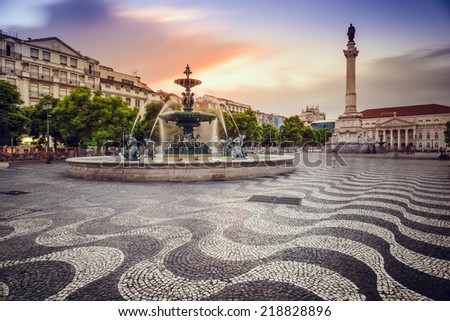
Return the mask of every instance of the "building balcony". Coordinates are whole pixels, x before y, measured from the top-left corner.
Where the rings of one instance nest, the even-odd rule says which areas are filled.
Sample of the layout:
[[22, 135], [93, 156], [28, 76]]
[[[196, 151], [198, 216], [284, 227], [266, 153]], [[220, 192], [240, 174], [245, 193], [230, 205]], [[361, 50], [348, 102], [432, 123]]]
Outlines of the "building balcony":
[[11, 50], [0, 49], [0, 56], [3, 57], [8, 57], [17, 60], [21, 60], [22, 58], [22, 54], [15, 52], [9, 51]]
[[86, 69], [85, 67], [84, 72], [87, 75], [91, 75], [95, 77], [100, 77], [100, 73], [99, 71], [89, 70], [87, 67]]
[[17, 76], [22, 76], [22, 70], [8, 68], [4, 67], [0, 67], [0, 74], [4, 75]]

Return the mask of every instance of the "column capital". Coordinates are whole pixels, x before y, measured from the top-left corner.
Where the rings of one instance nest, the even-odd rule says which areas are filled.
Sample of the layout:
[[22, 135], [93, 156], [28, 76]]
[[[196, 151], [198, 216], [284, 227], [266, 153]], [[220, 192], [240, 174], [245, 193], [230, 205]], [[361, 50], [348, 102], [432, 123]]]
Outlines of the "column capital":
[[355, 48], [350, 48], [346, 50], [343, 50], [344, 54], [344, 56], [348, 59], [355, 59], [358, 55], [359, 51]]

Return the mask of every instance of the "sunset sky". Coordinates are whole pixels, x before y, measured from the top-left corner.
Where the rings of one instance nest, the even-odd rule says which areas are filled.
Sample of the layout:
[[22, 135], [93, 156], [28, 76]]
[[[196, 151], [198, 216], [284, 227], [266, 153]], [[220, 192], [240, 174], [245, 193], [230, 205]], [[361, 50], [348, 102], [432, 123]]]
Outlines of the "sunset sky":
[[118, 71], [130, 73], [134, 70], [150, 88], [181, 94], [182, 88], [173, 84], [173, 79], [182, 77], [185, 65], [190, 64], [194, 77], [204, 82], [194, 90], [197, 95], [210, 94], [251, 105], [255, 109], [289, 116], [300, 113], [306, 105], [319, 105], [329, 118], [335, 118], [344, 112], [345, 96], [345, 59], [342, 50], [346, 48], [348, 27], [351, 22], [356, 26], [355, 43], [360, 52], [357, 61], [357, 107], [359, 111], [370, 108], [429, 103], [450, 104], [450, 1], [418, 0], [345, 0], [241, 0], [216, 1], [212, 0], [159, 1], [139, 0], [0, 0], [0, 28], [18, 32], [21, 39], [56, 36], [83, 54], [94, 58]]

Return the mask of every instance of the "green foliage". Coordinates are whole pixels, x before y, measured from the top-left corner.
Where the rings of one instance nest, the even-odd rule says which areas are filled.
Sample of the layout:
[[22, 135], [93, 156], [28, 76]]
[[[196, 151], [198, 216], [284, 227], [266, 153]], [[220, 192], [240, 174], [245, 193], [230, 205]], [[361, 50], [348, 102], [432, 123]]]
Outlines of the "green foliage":
[[[48, 96], [41, 99], [38, 103], [33, 106], [28, 106], [23, 109], [25, 113], [29, 119], [28, 130], [29, 128], [28, 135], [32, 136], [36, 141], [36, 147], [40, 147], [46, 143], [47, 125], [47, 112], [44, 108], [44, 105], [48, 99], [52, 102], [52, 106], [56, 106], [59, 100], [50, 96]], [[59, 131], [59, 128], [56, 123], [51, 117], [51, 111], [48, 113], [50, 114], [49, 123], [50, 134], [53, 138], [55, 145], [58, 141], [62, 141], [62, 137]]]
[[312, 128], [308, 126], [304, 126], [302, 132], [301, 131], [302, 139], [302, 143], [301, 143], [304, 147], [304, 145], [313, 146], [317, 145], [317, 142], [318, 138], [315, 130]]
[[448, 144], [450, 144], [450, 121], [446, 123], [446, 130], [444, 132], [445, 138], [445, 142]]
[[20, 143], [20, 136], [27, 133], [27, 129], [28, 119], [25, 112], [19, 106], [22, 102], [19, 91], [16, 86], [6, 81], [0, 81], [0, 145], [6, 145], [11, 143], [11, 138], [14, 138], [15, 144]]
[[[154, 125], [157, 121], [157, 117], [163, 108], [165, 103], [162, 101], [152, 101], [145, 106], [146, 111], [142, 119], [140, 119], [134, 131], [134, 136], [138, 141], [142, 142], [146, 139], [150, 137], [151, 131]], [[160, 130], [159, 126], [156, 125], [153, 133], [151, 139], [159, 144]]]
[[100, 146], [108, 140], [121, 140], [124, 132], [130, 132], [137, 113], [137, 109], [130, 109], [121, 97], [103, 97], [97, 92], [92, 96], [91, 90], [86, 87], [80, 87], [75, 89], [67, 96], [59, 102], [52, 112], [55, 124], [59, 129], [64, 141], [67, 145], [75, 147], [82, 146], [84, 147], [93, 140], [97, 141]]
[[325, 145], [326, 141], [327, 143], [331, 137], [333, 133], [333, 131], [327, 128], [320, 128], [316, 130], [317, 138], [317, 142], [321, 145]]
[[279, 133], [278, 129], [274, 126], [270, 124], [264, 124], [260, 127], [262, 127], [263, 134], [262, 143], [263, 146], [268, 146], [277, 145], [277, 142], [279, 142]]
[[292, 116], [285, 119], [283, 125], [279, 128], [282, 133], [282, 141], [285, 142], [291, 142], [296, 146], [300, 146], [303, 140], [302, 131], [303, 133], [304, 128], [304, 124], [300, 119], [298, 115], [294, 115], [296, 116]]
[[228, 114], [225, 115], [225, 119], [227, 127], [228, 136], [233, 137], [237, 137], [239, 134], [246, 135], [245, 141], [261, 142], [262, 138], [263, 131], [261, 126], [259, 125], [257, 117], [255, 112], [247, 108], [243, 113], [234, 114], [231, 116]]

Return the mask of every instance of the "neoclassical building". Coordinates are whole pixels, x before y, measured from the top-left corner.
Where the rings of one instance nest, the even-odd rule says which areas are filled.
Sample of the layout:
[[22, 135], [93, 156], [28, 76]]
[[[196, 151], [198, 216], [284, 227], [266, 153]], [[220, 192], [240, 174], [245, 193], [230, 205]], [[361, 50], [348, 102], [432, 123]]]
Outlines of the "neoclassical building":
[[450, 106], [446, 106], [437, 104], [420, 105], [367, 109], [362, 111], [362, 123], [360, 131], [360, 142], [374, 142], [378, 143], [382, 140], [388, 147], [402, 149], [411, 144], [418, 149], [435, 149], [446, 146], [444, 132], [446, 128], [446, 124], [450, 119]]

